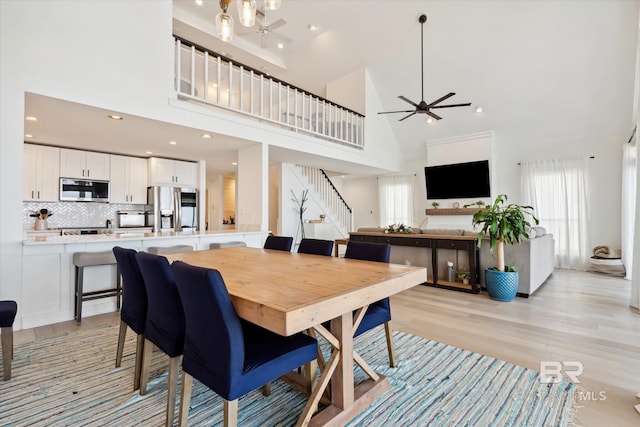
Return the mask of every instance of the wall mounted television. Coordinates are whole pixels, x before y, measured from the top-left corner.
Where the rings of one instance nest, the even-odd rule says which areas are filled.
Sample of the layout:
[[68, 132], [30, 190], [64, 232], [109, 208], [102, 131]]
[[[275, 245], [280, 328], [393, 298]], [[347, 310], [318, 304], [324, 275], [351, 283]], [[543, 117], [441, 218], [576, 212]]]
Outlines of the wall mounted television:
[[489, 160], [478, 161], [425, 167], [425, 172], [427, 199], [453, 199], [474, 198], [491, 197], [490, 186]]

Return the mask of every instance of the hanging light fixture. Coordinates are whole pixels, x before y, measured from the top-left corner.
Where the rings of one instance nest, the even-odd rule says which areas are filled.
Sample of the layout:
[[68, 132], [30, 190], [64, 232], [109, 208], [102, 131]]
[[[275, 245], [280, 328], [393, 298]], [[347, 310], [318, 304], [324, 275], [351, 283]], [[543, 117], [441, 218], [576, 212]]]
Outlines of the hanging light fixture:
[[216, 16], [216, 23], [217, 37], [223, 41], [227, 42], [232, 40], [233, 31], [234, 23], [233, 19], [227, 12], [227, 8], [229, 4], [232, 0], [220, 0], [220, 6], [223, 11]]
[[[217, 37], [223, 41], [227, 42], [232, 40], [234, 23], [233, 17], [226, 12], [229, 5], [233, 0], [219, 0], [219, 4], [222, 11], [216, 17], [216, 27]], [[241, 25], [247, 27], [251, 27], [255, 25], [257, 11], [256, 4], [256, 0], [237, 0], [238, 14]], [[264, 0], [264, 10], [275, 10], [279, 8], [281, 4], [281, 0]]]
[[237, 4], [240, 24], [246, 27], [250, 27], [255, 25], [256, 15], [256, 0], [239, 0]]
[[269, 10], [276, 10], [280, 7], [281, 3], [281, 0], [265, 0], [264, 3], [265, 3], [265, 7]]

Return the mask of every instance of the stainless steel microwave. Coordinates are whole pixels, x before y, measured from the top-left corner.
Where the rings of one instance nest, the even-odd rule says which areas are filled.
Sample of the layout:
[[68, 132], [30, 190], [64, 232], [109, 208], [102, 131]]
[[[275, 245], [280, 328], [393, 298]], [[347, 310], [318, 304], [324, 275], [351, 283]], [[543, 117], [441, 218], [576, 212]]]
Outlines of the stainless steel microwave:
[[109, 181], [86, 180], [78, 179], [60, 178], [60, 201], [104, 202], [105, 203], [109, 202], [110, 185]]

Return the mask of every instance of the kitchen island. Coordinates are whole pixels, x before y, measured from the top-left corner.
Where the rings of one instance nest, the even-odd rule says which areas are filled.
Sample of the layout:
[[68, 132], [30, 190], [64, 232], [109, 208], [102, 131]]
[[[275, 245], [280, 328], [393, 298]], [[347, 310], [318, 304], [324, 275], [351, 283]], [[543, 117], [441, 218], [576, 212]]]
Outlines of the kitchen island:
[[[15, 329], [30, 328], [74, 319], [74, 291], [75, 269], [73, 263], [73, 254], [77, 252], [100, 252], [110, 250], [117, 246], [143, 251], [153, 246], [190, 245], [195, 250], [209, 249], [210, 243], [221, 243], [233, 241], [243, 241], [250, 247], [262, 247], [268, 231], [209, 230], [192, 232], [116, 232], [109, 234], [60, 236], [42, 235], [26, 237], [23, 243], [23, 290], [22, 301], [15, 324]], [[84, 274], [85, 292], [110, 288], [114, 286], [116, 278], [116, 265], [89, 267]], [[116, 299], [115, 297], [83, 302], [83, 317], [116, 311]]]

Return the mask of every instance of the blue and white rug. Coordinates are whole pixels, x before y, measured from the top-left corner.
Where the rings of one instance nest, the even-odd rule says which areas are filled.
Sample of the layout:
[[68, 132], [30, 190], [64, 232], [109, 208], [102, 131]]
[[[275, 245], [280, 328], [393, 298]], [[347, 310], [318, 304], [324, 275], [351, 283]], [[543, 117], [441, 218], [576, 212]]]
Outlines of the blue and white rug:
[[[570, 426], [575, 385], [564, 382], [556, 384], [541, 384], [538, 372], [479, 354], [401, 332], [394, 332], [398, 367], [389, 369], [384, 332], [381, 328], [360, 336], [356, 341], [356, 349], [376, 371], [389, 377], [393, 388], [347, 425], [355, 426]], [[17, 345], [14, 352], [13, 377], [9, 382], [0, 381], [0, 425], [7, 426], [158, 426], [163, 425], [166, 400], [166, 370], [167, 358], [158, 352], [154, 353], [149, 394], [144, 396], [132, 391], [135, 336], [129, 331], [121, 368], [114, 368], [118, 325], [111, 325], [82, 330], [58, 337]], [[273, 382], [271, 397], [264, 397], [259, 389], [239, 399], [239, 426], [294, 426], [305, 405], [305, 396], [281, 381]], [[195, 380], [188, 424], [192, 426], [221, 425], [223, 415], [221, 398]], [[366, 375], [357, 367], [355, 380], [362, 381]]]

